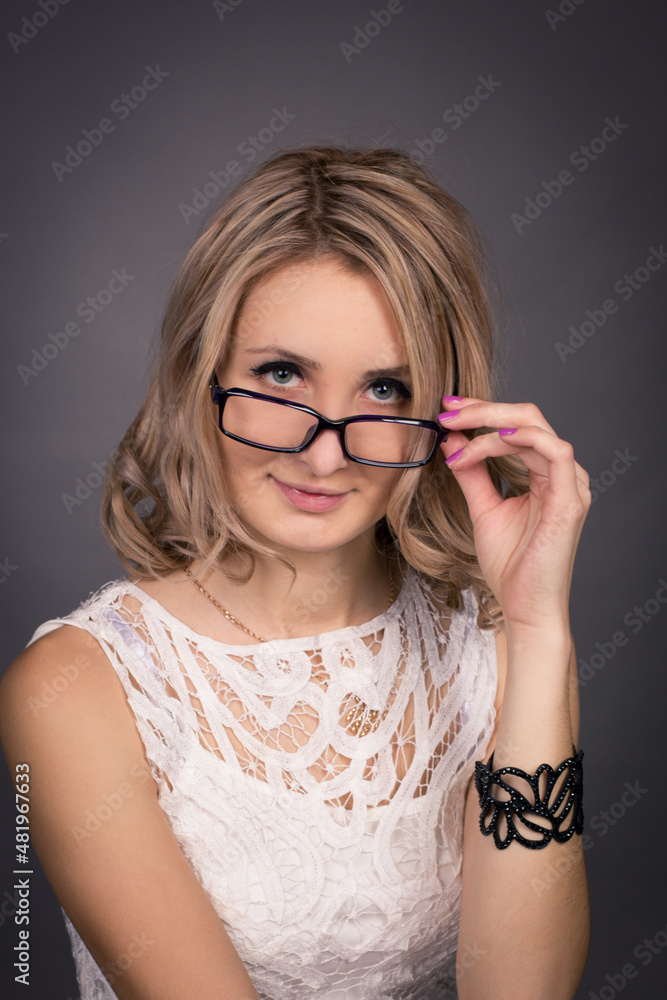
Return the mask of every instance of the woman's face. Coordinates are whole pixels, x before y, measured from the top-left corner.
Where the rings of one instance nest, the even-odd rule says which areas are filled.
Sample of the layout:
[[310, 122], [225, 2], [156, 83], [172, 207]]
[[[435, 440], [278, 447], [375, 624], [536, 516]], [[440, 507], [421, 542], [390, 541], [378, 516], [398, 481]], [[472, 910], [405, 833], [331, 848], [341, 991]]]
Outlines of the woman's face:
[[[241, 312], [227, 360], [216, 368], [220, 386], [247, 388], [285, 400], [306, 404], [332, 420], [358, 414], [411, 416], [411, 385], [406, 356], [389, 302], [376, 278], [348, 273], [337, 262], [330, 261], [290, 265], [265, 280], [250, 293]], [[295, 455], [251, 448], [220, 433], [219, 441], [234, 509], [246, 525], [270, 544], [302, 551], [322, 551], [342, 546], [363, 535], [372, 540], [375, 523], [385, 514], [391, 489], [403, 470], [368, 466], [346, 459], [337, 432], [324, 429], [305, 450]], [[335, 503], [288, 490], [288, 486], [316, 492], [320, 489], [342, 495]], [[406, 365], [402, 372], [382, 376], [383, 372]], [[217, 408], [213, 408], [212, 419], [217, 419]]]

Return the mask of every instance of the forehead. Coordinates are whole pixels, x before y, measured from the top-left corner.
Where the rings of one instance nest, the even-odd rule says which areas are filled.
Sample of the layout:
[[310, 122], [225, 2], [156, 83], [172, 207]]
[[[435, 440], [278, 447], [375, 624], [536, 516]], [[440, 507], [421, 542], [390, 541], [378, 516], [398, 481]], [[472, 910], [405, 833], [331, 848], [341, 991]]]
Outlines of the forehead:
[[407, 358], [396, 319], [387, 296], [379, 281], [371, 274], [356, 274], [344, 269], [337, 261], [290, 264], [269, 276], [249, 292], [239, 315], [233, 340], [235, 353], [256, 354], [259, 348], [288, 348], [302, 355], [336, 358], [349, 363], [353, 361], [378, 362], [378, 355], [383, 355], [384, 363], [396, 365], [406, 363]]

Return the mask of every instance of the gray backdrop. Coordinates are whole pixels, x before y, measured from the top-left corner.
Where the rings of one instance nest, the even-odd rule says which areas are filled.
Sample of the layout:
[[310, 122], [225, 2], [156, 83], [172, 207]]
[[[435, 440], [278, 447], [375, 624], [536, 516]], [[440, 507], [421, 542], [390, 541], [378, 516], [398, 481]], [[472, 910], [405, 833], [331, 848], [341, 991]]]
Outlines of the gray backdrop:
[[[53, 0], [11, 0], [0, 14], [5, 148], [0, 237], [6, 311], [0, 376], [7, 461], [2, 492], [1, 605], [6, 621], [2, 670], [19, 653], [40, 621], [70, 611], [93, 590], [122, 572], [97, 528], [101, 468], [144, 398], [147, 368], [169, 283], [217, 194], [229, 189], [230, 160], [243, 177], [265, 157], [290, 144], [324, 140], [362, 145], [380, 140], [424, 156], [442, 183], [469, 208], [484, 234], [497, 269], [505, 303], [498, 332], [507, 401], [534, 400], [595, 481], [594, 501], [581, 540], [570, 604], [581, 674], [587, 860], [592, 900], [592, 945], [579, 1000], [654, 999], [667, 977], [664, 839], [660, 834], [665, 686], [662, 673], [667, 569], [659, 498], [664, 442], [664, 275], [665, 253], [663, 105], [665, 15], [659, 3], [575, 0], [450, 3], [442, 0], [339, 0], [335, 2], [247, 0], [94, 4]], [[1, 980], [8, 994], [62, 1000], [78, 997], [68, 941], [57, 902], [34, 858], [31, 898], [32, 986], [14, 987], [14, 809], [8, 775], [3, 767], [0, 860]]]

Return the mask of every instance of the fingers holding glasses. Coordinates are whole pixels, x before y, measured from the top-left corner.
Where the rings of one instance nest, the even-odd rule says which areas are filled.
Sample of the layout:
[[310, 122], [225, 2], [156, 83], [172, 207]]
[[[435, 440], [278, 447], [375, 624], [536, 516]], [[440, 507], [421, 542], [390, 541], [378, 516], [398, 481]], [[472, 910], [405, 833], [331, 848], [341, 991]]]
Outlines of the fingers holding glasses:
[[[553, 430], [533, 403], [515, 404], [499, 403], [468, 397], [444, 396], [443, 400], [446, 410], [437, 416], [440, 425], [450, 430], [447, 442], [442, 445], [448, 466], [455, 467], [457, 475], [477, 467], [476, 480], [487, 481], [481, 470], [486, 471], [481, 459], [519, 453], [528, 445], [524, 434], [515, 437], [520, 428], [530, 425], [552, 434]], [[461, 431], [496, 427], [497, 432], [489, 431], [470, 439]], [[546, 474], [546, 464], [543, 460], [534, 471]], [[473, 478], [468, 474], [466, 478]]]
[[[451, 397], [443, 397], [446, 410], [438, 416], [441, 426], [450, 428], [449, 440], [442, 445], [447, 457], [447, 464], [458, 473], [466, 472], [482, 462], [484, 458], [518, 454], [530, 472], [549, 480], [556, 492], [565, 495], [580, 487], [584, 494], [588, 489], [589, 477], [585, 470], [574, 461], [572, 445], [558, 437], [537, 406], [532, 403], [512, 404]], [[491, 431], [470, 439], [460, 432], [479, 427], [498, 428], [495, 432]]]
[[437, 416], [442, 427], [454, 426], [460, 430], [486, 426], [502, 429], [515, 429], [519, 426], [531, 425], [540, 427], [556, 436], [556, 433], [535, 404], [530, 402], [514, 404], [502, 402], [495, 402], [463, 397], [446, 396], [442, 398], [446, 410]]

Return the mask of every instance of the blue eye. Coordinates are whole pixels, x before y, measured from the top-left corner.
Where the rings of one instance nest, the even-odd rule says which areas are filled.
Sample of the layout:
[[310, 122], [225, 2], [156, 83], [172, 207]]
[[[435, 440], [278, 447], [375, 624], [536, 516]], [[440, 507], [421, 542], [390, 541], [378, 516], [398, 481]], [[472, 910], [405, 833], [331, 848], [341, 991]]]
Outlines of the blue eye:
[[[289, 362], [267, 362], [257, 366], [251, 367], [250, 371], [255, 379], [260, 380], [268, 373], [274, 374], [277, 372], [285, 373], [289, 376], [300, 373], [297, 366]], [[267, 379], [271, 388], [290, 388], [290, 386], [280, 382], [276, 383]]]
[[[401, 381], [391, 378], [379, 378], [370, 383], [369, 387], [377, 387], [379, 386], [388, 387], [394, 391], [404, 400], [408, 400], [412, 398], [409, 390]], [[380, 402], [384, 402], [386, 400], [377, 400]]]
[[[289, 384], [289, 378], [295, 376], [301, 377], [300, 369], [292, 362], [278, 360], [267, 362], [250, 368], [251, 377], [257, 380], [266, 380], [270, 388], [278, 390], [296, 388], [296, 386]], [[389, 377], [385, 378], [379, 377], [369, 383], [368, 389], [381, 387], [388, 388], [397, 394], [398, 398], [385, 399], [375, 396], [372, 401], [381, 404], [397, 404], [412, 398], [411, 392], [405, 384], [399, 380]], [[274, 381], [265, 378], [267, 374], [276, 375], [278, 372], [287, 377], [287, 382]]]

